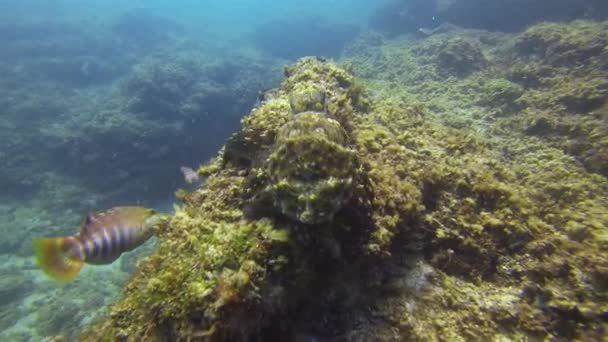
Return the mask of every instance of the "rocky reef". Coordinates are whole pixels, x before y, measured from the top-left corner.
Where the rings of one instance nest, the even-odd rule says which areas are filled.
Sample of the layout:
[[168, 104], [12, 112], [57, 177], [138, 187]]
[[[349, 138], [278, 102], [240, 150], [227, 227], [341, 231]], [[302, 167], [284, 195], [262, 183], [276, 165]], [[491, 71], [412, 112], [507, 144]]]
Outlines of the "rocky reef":
[[423, 56], [429, 59], [438, 67], [438, 71], [448, 74], [452, 74], [456, 76], [463, 76], [482, 69], [486, 66], [487, 62], [483, 52], [476, 40], [454, 36], [447, 39], [443, 38], [431, 37], [425, 41], [425, 44], [420, 45], [415, 51], [418, 55]]
[[606, 19], [608, 15], [608, 5], [602, 0], [582, 0], [578, 1], [558, 0], [502, 0], [489, 2], [481, 0], [438, 0], [437, 5], [437, 16], [442, 19], [456, 24], [474, 28], [505, 31], [512, 31], [524, 29], [528, 26], [542, 21], [565, 22], [579, 18], [594, 19]]
[[[482, 31], [460, 30], [438, 34], [423, 40], [394, 39], [379, 49], [360, 50], [358, 44], [351, 55], [354, 69], [365, 77], [379, 96], [408, 99], [414, 98], [424, 102], [435, 125], [457, 128], [448, 140], [466, 138], [453, 146], [452, 153], [471, 156], [472, 160], [489, 162], [503, 170], [490, 172], [512, 191], [507, 197], [518, 202], [507, 205], [509, 214], [522, 219], [514, 210], [518, 207], [529, 215], [525, 224], [516, 224], [518, 232], [512, 231], [498, 241], [511, 241], [505, 250], [498, 253], [496, 261], [478, 269], [494, 269], [499, 274], [506, 271], [514, 276], [512, 266], [517, 265], [515, 300], [519, 309], [524, 309], [520, 302], [529, 292], [528, 285], [548, 291], [551, 299], [527, 299], [529, 313], [507, 310], [511, 316], [529, 315], [530, 321], [517, 323], [517, 328], [527, 335], [596, 339], [605, 335], [605, 304], [602, 298], [603, 290], [594, 287], [595, 281], [579, 281], [583, 273], [593, 273], [604, 267], [597, 257], [605, 252], [604, 236], [608, 218], [599, 212], [605, 211], [606, 178], [600, 170], [605, 121], [601, 119], [606, 100], [601, 79], [605, 80], [605, 23], [578, 21], [567, 24], [539, 24], [518, 35], [499, 34]], [[455, 38], [472, 40], [479, 46], [486, 58], [486, 66], [468, 74], [446, 74], [433, 58], [420, 53], [437, 44], [436, 40], [449, 41]], [[444, 254], [434, 254], [452, 265], [444, 269], [449, 273], [459, 268], [452, 262], [459, 249], [449, 247]], [[568, 246], [567, 250], [536, 253], [533, 249], [546, 244]], [[500, 278], [492, 271], [481, 278], [495, 289]], [[559, 264], [580, 275], [556, 275], [554, 267]], [[575, 326], [587, 326], [596, 335], [587, 335]], [[579, 229], [591, 234], [585, 237], [571, 235]], [[508, 250], [515, 247], [523, 256], [511, 256]], [[559, 131], [553, 129], [552, 122], [569, 127]], [[488, 204], [483, 196], [475, 200], [476, 206]], [[490, 225], [480, 222], [485, 237]], [[445, 211], [451, 201], [437, 203]], [[576, 129], [588, 123], [595, 129]], [[477, 185], [494, 183], [494, 181], [475, 181]], [[565, 105], [557, 99], [576, 100]], [[487, 212], [486, 208], [473, 210], [483, 215]], [[585, 293], [579, 299], [573, 293]], [[528, 45], [529, 39], [540, 39]], [[456, 220], [463, 214], [451, 215]], [[470, 244], [480, 246], [479, 240]], [[398, 95], [394, 89], [402, 89]]]
[[517, 101], [524, 110], [521, 114], [512, 120], [509, 124], [515, 123], [527, 134], [550, 141], [553, 146], [561, 149], [581, 162], [589, 171], [608, 176], [608, 129], [606, 125], [608, 116], [608, 24], [605, 22], [597, 24], [582, 21], [578, 21], [567, 25], [559, 25], [550, 23], [533, 26], [516, 38], [512, 56], [514, 60], [507, 72], [507, 78], [526, 86], [527, 90]]
[[608, 16], [608, 4], [601, 0], [582, 0], [578, 1], [562, 0], [497, 0], [493, 1], [479, 0], [392, 0], [384, 3], [370, 19], [370, 27], [390, 36], [406, 33], [413, 33], [421, 29], [432, 29], [443, 23], [449, 23], [468, 28], [510, 32], [522, 30], [531, 25], [544, 21], [565, 22], [577, 19], [598, 20], [605, 20]]
[[[158, 228], [160, 242], [159, 251], [141, 264], [147, 271], [137, 273], [128, 287], [126, 299], [115, 306], [110, 319], [102, 323], [104, 336], [110, 338], [120, 335], [138, 338], [182, 338], [206, 336], [224, 338], [262, 334], [291, 336], [309, 329], [277, 325], [278, 316], [288, 315], [296, 322], [303, 311], [320, 312], [327, 304], [308, 290], [312, 287], [323, 289], [333, 282], [343, 283], [340, 269], [348, 264], [347, 260], [356, 260], [350, 275], [374, 268], [371, 260], [381, 258], [395, 231], [394, 223], [378, 214], [378, 225], [373, 224], [369, 178], [358, 160], [357, 148], [352, 136], [355, 117], [363, 115], [368, 104], [354, 78], [343, 70], [310, 57], [285, 70], [288, 77], [279, 91], [272, 93], [242, 121], [242, 130], [229, 139], [222, 153], [213, 162], [198, 169], [200, 174], [208, 177], [204, 186], [190, 194], [182, 194], [184, 205]], [[172, 320], [168, 326], [157, 326], [168, 319]], [[146, 324], [131, 324], [133, 319], [142, 323]]]
[[[608, 180], [590, 172], [549, 141], [532, 138], [524, 131], [502, 131], [521, 112], [530, 89], [507, 72], [496, 73], [496, 55], [507, 56], [501, 48], [487, 49], [488, 42], [520, 52], [523, 40], [542, 25], [517, 37], [463, 35], [466, 49], [452, 49], [450, 33], [417, 45], [389, 42], [371, 51], [359, 51], [343, 68], [317, 58], [305, 58], [286, 69], [281, 88], [264, 93], [259, 104], [241, 121], [241, 129], [229, 138], [217, 157], [196, 171], [208, 180], [194, 191], [177, 191], [183, 204], [157, 226], [159, 249], [143, 260], [109, 315], [83, 335], [82, 340], [278, 340], [323, 339], [362, 341], [375, 340], [483, 340], [541, 338], [597, 340], [606, 336], [608, 262], [605, 257], [608, 225]], [[444, 64], [424, 52], [447, 48], [450, 54], [473, 51], [484, 59], [467, 60], [467, 73], [447, 71]], [[467, 110], [475, 114], [464, 118], [451, 118], [447, 113]], [[367, 77], [366, 83], [351, 76], [352, 69]], [[464, 101], [468, 92], [482, 94]], [[497, 137], [485, 134], [491, 129]]]
[[[608, 214], [608, 90], [608, 23], [587, 21], [535, 24], [518, 33], [487, 32], [450, 26], [415, 37], [393, 35], [418, 29], [423, 23], [402, 22], [381, 32], [365, 32], [343, 50], [355, 35], [354, 29], [296, 22], [287, 35], [269, 39], [266, 54], [289, 59], [304, 52], [346, 56], [340, 65], [318, 58], [306, 58], [285, 69], [282, 85], [275, 89], [279, 61], [243, 54], [210, 54], [212, 43], [175, 40], [185, 29], [151, 12], [135, 11], [113, 21], [83, 29], [60, 20], [1, 24], [6, 62], [0, 65], [3, 115], [0, 119], [1, 195], [2, 264], [0, 337], [8, 341], [42, 340], [54, 334], [75, 340], [85, 324], [91, 328], [79, 338], [92, 341], [107, 340], [296, 340], [604, 340], [608, 334]], [[196, 169], [201, 182], [175, 192], [181, 204], [157, 226], [158, 245], [150, 244], [110, 268], [88, 268], [70, 285], [60, 288], [42, 278], [31, 261], [30, 237], [71, 234], [89, 208], [154, 198], [178, 188], [177, 170], [183, 161], [203, 160], [211, 153], [217, 157]], [[434, 8], [428, 2], [408, 1], [408, 9], [436, 13], [466, 1], [446, 1]], [[307, 44], [327, 29], [335, 33], [335, 43], [317, 50]], [[580, 1], [567, 4], [588, 9], [591, 17], [602, 18], [603, 1]], [[277, 41], [295, 37], [291, 51], [273, 51]], [[400, 20], [413, 18], [398, 6], [384, 13]], [[133, 276], [121, 293], [117, 290], [131, 271]], [[484, 2], [483, 10], [506, 1]], [[152, 252], [134, 266], [142, 251]], [[109, 302], [115, 302], [106, 316], [101, 315]]]

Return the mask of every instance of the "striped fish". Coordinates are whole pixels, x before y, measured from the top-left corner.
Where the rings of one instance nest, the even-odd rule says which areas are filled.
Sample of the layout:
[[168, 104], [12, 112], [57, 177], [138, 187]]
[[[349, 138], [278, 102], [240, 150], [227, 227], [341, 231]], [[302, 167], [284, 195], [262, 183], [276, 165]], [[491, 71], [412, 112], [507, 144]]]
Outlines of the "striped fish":
[[129, 251], [141, 245], [153, 235], [154, 216], [154, 210], [141, 207], [115, 207], [109, 210], [89, 214], [85, 219], [78, 235], [45, 239], [34, 239], [33, 245], [37, 262], [41, 269], [52, 278], [64, 282], [70, 282], [79, 272], [83, 263], [94, 264], [109, 264], [116, 260], [123, 252]]

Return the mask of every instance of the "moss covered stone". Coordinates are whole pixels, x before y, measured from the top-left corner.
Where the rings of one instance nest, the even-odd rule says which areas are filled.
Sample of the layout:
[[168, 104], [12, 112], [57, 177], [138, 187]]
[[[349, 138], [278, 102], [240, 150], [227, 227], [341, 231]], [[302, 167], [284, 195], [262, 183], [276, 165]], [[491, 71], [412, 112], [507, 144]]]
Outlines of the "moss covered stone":
[[598, 23], [583, 21], [576, 21], [568, 24], [545, 23], [532, 26], [520, 35], [513, 39], [513, 55], [518, 57], [508, 71], [511, 79], [527, 87], [526, 91], [516, 101], [518, 107], [523, 108], [522, 114], [517, 120], [521, 129], [527, 134], [541, 137], [556, 147], [575, 157], [590, 171], [608, 175], [608, 163], [605, 119], [604, 115], [608, 101], [608, 32], [606, 22]]
[[522, 86], [506, 79], [488, 79], [483, 85], [484, 94], [482, 99], [480, 102], [485, 105], [496, 107], [510, 107], [504, 109], [512, 109], [514, 107], [515, 101], [523, 94], [524, 90]]
[[[208, 177], [204, 185], [190, 193], [180, 193], [183, 204], [174, 215], [162, 220], [158, 225], [159, 249], [142, 262], [139, 270], [126, 288], [125, 298], [115, 305], [109, 318], [85, 336], [85, 340], [128, 338], [148, 340], [205, 338], [226, 339], [258, 334], [262, 327], [275, 324], [277, 317], [288, 313], [298, 316], [292, 308], [307, 306], [310, 299], [308, 289], [319, 282], [330, 282], [345, 258], [360, 258], [365, 262], [364, 245], [374, 239], [368, 214], [370, 193], [365, 188], [365, 177], [357, 161], [358, 157], [344, 124], [355, 116], [356, 106], [363, 96], [350, 75], [332, 64], [309, 58], [301, 61], [291, 68], [290, 76], [279, 90], [242, 120], [242, 129], [229, 139], [220, 157], [197, 171]], [[293, 80], [306, 78], [313, 83], [319, 86], [333, 107], [326, 113], [305, 111], [294, 115], [290, 102], [290, 94], [299, 87]], [[317, 274], [319, 265], [325, 265], [326, 271]], [[311, 310], [319, 310], [315, 299]]]
[[478, 43], [473, 40], [463, 37], [443, 35], [437, 35], [430, 38], [419, 47], [419, 52], [426, 55], [433, 56], [435, 62], [439, 68], [445, 72], [461, 77], [484, 68], [487, 64], [486, 58]]

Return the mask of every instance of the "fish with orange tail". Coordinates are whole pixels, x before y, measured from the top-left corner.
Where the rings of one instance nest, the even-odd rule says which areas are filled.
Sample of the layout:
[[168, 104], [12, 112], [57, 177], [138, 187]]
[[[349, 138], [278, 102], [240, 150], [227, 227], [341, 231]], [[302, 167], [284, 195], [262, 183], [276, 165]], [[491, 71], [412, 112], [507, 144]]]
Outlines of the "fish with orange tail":
[[83, 264], [109, 264], [116, 260], [122, 253], [132, 250], [147, 241], [153, 234], [153, 227], [157, 217], [152, 209], [132, 206], [134, 207], [115, 207], [108, 210], [92, 213], [87, 216], [82, 224], [80, 234], [72, 236], [33, 240], [33, 244], [36, 260], [41, 269], [48, 275], [54, 279], [63, 282], [69, 282], [78, 274]]

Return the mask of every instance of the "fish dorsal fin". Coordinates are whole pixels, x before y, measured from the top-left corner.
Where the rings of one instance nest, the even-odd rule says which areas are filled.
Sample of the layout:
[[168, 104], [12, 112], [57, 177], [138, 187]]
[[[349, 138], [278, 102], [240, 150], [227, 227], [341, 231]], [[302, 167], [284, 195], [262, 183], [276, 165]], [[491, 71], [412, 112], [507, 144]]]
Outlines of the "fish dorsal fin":
[[89, 213], [85, 218], [83, 224], [83, 226], [87, 226], [91, 224], [93, 221], [94, 220], [93, 217], [94, 214], [93, 213]]
[[92, 232], [93, 222], [95, 222], [94, 213], [91, 213], [87, 214], [81, 225], [80, 231], [80, 235], [83, 236], [91, 235], [89, 234]]
[[94, 233], [108, 221], [108, 214], [107, 216], [108, 211], [102, 211], [98, 212], [93, 212], [88, 214], [83, 221], [80, 232], [81, 236], [89, 236]]
[[145, 219], [149, 217], [153, 214], [153, 210], [141, 207], [115, 207], [108, 210], [89, 213], [83, 221], [80, 232], [81, 236], [90, 236], [96, 234], [101, 229], [106, 229], [113, 226], [118, 223], [129, 226], [130, 225], [139, 224], [143, 223]]

